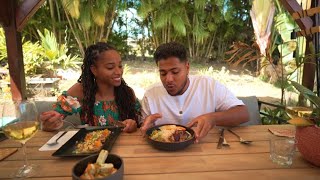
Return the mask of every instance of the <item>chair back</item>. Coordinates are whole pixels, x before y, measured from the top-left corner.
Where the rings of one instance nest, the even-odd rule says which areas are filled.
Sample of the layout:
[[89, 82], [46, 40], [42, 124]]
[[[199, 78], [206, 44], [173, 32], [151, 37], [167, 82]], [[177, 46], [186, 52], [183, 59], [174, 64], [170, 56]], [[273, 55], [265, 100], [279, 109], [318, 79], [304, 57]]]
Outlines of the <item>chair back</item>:
[[245, 97], [238, 97], [238, 99], [242, 100], [245, 105], [247, 106], [249, 114], [249, 121], [245, 123], [243, 123], [239, 126], [257, 125], [262, 124], [261, 122], [260, 111], [258, 103], [258, 100], [256, 96], [249, 96]]

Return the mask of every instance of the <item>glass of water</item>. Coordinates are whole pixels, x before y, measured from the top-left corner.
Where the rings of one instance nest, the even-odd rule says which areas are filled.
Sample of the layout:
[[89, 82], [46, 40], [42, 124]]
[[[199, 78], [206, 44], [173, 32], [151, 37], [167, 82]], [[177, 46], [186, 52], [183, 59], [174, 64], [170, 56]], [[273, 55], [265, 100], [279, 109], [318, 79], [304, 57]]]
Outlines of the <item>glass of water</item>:
[[296, 142], [294, 138], [284, 137], [274, 137], [270, 139], [270, 158], [273, 162], [283, 166], [291, 166], [293, 161], [294, 154], [296, 149]]

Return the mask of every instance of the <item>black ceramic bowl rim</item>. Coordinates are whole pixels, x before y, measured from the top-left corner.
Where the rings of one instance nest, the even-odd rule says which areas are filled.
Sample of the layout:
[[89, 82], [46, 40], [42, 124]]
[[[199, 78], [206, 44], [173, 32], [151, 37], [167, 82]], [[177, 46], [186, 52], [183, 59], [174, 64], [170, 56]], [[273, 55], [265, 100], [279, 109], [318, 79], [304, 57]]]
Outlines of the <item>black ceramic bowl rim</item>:
[[[162, 125], [157, 125], [148, 129], [146, 132], [147, 138], [148, 143], [152, 145], [154, 147], [158, 149], [170, 151], [175, 151], [183, 149], [187, 147], [192, 144], [195, 140], [195, 137], [194, 132], [192, 129], [182, 125], [176, 124], [160, 124]], [[150, 138], [151, 133], [156, 129], [159, 129], [159, 127], [165, 126], [168, 125], [174, 125], [182, 127], [184, 127], [191, 135], [193, 137], [185, 141], [179, 142], [163, 142], [154, 140]]]
[[[102, 178], [94, 178], [97, 180], [117, 179], [119, 179], [120, 176], [122, 180], [124, 170], [124, 166], [123, 161], [121, 157], [115, 154], [108, 154], [108, 156], [105, 162], [108, 163], [113, 163], [115, 168], [117, 168], [117, 172], [109, 176]], [[76, 163], [72, 169], [72, 175], [73, 179], [80, 179], [80, 177], [83, 173], [88, 163], [95, 163], [97, 159], [99, 154], [95, 154], [93, 155], [88, 156], [84, 158], [83, 158]], [[120, 161], [120, 165], [109, 161], [111, 159], [115, 159], [118, 161]], [[86, 163], [84, 168], [81, 167], [80, 163]], [[79, 169], [77, 171], [77, 168], [81, 168]]]

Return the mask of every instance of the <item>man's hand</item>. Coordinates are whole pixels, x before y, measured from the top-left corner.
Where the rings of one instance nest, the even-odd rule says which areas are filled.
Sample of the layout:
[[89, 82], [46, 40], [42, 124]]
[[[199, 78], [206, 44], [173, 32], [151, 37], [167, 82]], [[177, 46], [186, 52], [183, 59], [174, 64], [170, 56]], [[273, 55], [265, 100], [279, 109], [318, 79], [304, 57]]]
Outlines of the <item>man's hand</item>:
[[143, 135], [144, 136], [147, 130], [155, 125], [154, 124], [154, 123], [157, 119], [162, 117], [162, 115], [158, 113], [157, 113], [147, 116], [140, 128], [141, 131]]
[[42, 123], [42, 130], [47, 131], [52, 131], [60, 129], [63, 125], [63, 121], [62, 121], [64, 117], [63, 115], [55, 111], [46, 111], [48, 112], [43, 112], [40, 116], [40, 120]]
[[195, 130], [194, 128], [196, 139], [197, 144], [199, 142], [201, 138], [205, 137], [208, 133], [215, 125], [215, 121], [213, 119], [209, 119], [209, 117], [205, 115], [202, 115], [195, 118], [190, 122], [187, 125], [187, 127], [191, 127], [196, 126]]
[[129, 133], [133, 132], [137, 130], [137, 124], [135, 120], [131, 119], [127, 119], [122, 122], [125, 126], [123, 130], [121, 131]]

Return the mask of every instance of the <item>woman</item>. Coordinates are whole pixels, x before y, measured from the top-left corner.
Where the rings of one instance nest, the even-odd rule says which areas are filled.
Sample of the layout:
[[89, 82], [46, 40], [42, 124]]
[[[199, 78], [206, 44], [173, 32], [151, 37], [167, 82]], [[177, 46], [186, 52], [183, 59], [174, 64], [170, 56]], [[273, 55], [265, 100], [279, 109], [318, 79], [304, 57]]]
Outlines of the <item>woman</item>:
[[72, 86], [68, 91], [64, 91], [61, 96], [58, 97], [58, 101], [54, 105], [54, 110], [42, 113], [40, 118], [42, 122], [43, 130], [49, 131], [56, 130], [62, 127], [63, 123], [62, 119], [66, 116], [76, 113], [80, 113], [80, 117], [82, 124], [87, 124], [91, 126], [97, 126], [112, 125], [116, 121], [121, 121], [125, 125], [124, 132], [131, 132], [136, 131], [138, 119], [140, 116], [140, 110], [141, 106], [132, 89], [125, 82], [122, 78], [123, 70], [120, 54], [111, 46], [106, 43], [99, 42], [99, 43], [89, 46], [86, 50], [82, 68], [82, 73], [77, 83]]

